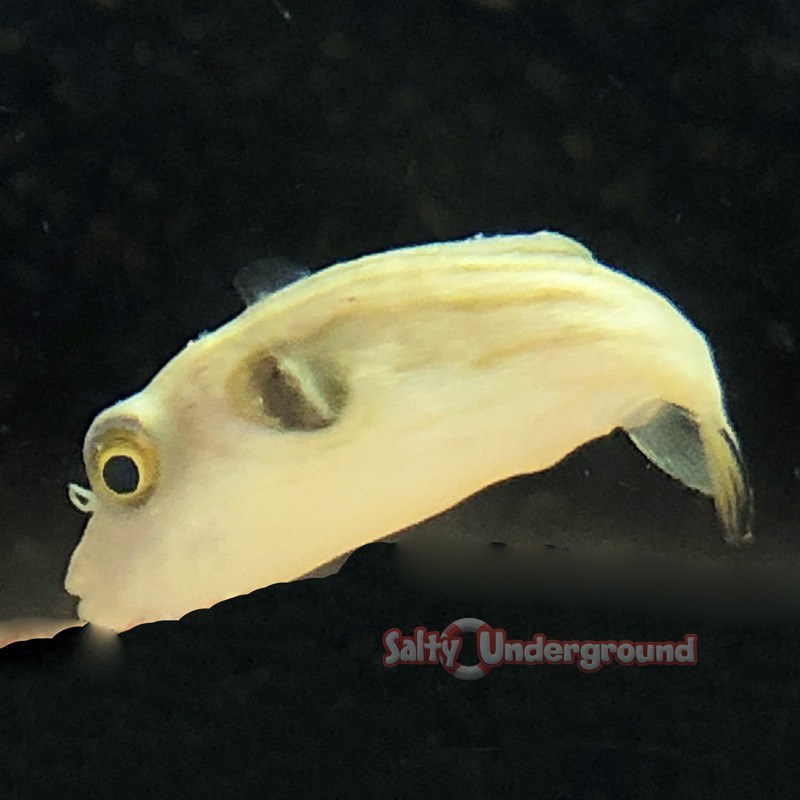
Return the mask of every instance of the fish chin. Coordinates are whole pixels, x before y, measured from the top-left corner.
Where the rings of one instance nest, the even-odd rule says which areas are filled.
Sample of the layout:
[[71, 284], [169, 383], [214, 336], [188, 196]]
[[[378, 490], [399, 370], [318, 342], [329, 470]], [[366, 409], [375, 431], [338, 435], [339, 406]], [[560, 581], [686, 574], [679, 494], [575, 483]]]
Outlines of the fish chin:
[[124, 613], [120, 609], [110, 606], [106, 603], [89, 600], [80, 600], [77, 610], [78, 616], [82, 621], [121, 633], [142, 624], [162, 620], [178, 619], [182, 614], [171, 614], [163, 608], [142, 608], [134, 609], [127, 607]]

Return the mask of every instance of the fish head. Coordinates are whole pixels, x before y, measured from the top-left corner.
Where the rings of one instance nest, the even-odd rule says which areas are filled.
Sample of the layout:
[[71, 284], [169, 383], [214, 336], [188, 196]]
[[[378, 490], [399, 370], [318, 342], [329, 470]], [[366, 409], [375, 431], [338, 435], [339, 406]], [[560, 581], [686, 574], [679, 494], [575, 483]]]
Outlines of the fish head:
[[339, 419], [347, 394], [336, 373], [318, 360], [306, 359], [248, 337], [247, 347], [226, 340], [224, 328], [193, 343], [176, 356], [141, 392], [106, 409], [94, 420], [85, 437], [83, 456], [90, 489], [70, 485], [70, 498], [78, 508], [91, 514], [82, 538], [71, 558], [65, 582], [66, 590], [79, 598], [79, 618], [120, 632], [148, 620], [171, 619], [279, 580], [297, 578], [304, 568], [293, 560], [302, 548], [291, 548], [286, 532], [296, 528], [297, 509], [307, 502], [308, 487], [325, 478], [319, 457], [338, 436], [320, 437]]

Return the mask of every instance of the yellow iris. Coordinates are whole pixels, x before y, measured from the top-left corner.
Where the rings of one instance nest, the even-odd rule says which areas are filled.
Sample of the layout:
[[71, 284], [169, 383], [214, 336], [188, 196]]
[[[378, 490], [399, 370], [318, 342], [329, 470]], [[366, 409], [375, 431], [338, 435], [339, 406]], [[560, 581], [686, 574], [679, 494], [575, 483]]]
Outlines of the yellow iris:
[[147, 500], [157, 485], [159, 473], [159, 465], [156, 446], [150, 437], [135, 423], [125, 424], [115, 420], [115, 425], [99, 431], [87, 449], [87, 469], [93, 490], [126, 505], [139, 505]]

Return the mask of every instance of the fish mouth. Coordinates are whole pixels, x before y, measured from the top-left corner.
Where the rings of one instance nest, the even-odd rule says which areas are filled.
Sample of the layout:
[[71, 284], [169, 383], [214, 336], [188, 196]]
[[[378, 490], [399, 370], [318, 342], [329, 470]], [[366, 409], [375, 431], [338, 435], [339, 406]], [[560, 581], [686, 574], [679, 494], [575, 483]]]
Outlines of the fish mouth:
[[74, 483], [69, 483], [67, 487], [68, 498], [74, 507], [83, 513], [89, 514], [93, 513], [96, 508], [96, 496], [91, 490]]

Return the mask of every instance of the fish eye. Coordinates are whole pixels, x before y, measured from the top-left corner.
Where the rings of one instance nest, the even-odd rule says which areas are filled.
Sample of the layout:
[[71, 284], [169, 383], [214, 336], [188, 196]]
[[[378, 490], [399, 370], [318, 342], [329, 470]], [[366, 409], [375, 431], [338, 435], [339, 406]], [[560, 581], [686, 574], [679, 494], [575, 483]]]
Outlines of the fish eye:
[[137, 490], [140, 480], [139, 469], [134, 459], [127, 455], [114, 455], [106, 460], [102, 473], [104, 482], [109, 489], [118, 494], [131, 494]]
[[155, 443], [135, 420], [118, 420], [113, 423], [105, 425], [93, 436], [86, 449], [87, 470], [93, 490], [126, 505], [138, 505], [147, 500], [157, 484], [159, 467]]

